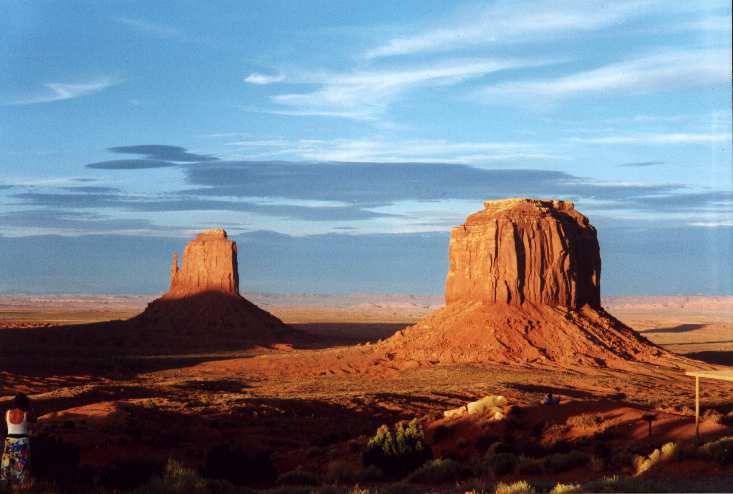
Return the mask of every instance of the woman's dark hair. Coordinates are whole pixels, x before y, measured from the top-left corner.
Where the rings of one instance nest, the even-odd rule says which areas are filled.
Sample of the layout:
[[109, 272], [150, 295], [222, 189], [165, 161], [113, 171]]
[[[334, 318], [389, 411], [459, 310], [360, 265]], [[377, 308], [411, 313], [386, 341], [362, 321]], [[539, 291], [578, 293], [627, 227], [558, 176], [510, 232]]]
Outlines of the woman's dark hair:
[[29, 400], [27, 396], [23, 393], [21, 392], [15, 396], [14, 401], [14, 405], [15, 407], [24, 411], [28, 411], [27, 410], [29, 404]]

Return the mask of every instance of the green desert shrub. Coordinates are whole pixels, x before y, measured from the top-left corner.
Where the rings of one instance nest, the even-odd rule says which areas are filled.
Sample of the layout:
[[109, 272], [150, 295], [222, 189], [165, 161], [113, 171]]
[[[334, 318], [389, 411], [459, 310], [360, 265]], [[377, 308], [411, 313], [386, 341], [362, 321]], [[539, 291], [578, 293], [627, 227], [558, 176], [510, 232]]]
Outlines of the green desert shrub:
[[180, 463], [175, 460], [170, 459], [163, 474], [154, 476], [146, 483], [134, 490], [135, 494], [210, 494], [205, 480], [201, 476], [194, 472], [185, 470]]
[[480, 494], [493, 493], [494, 490], [497, 484], [495, 483], [486, 484], [482, 482], [477, 479], [472, 479], [457, 485], [457, 492], [468, 494]]
[[565, 484], [559, 483], [549, 492], [552, 494], [564, 494], [579, 493], [584, 492], [579, 484]]
[[371, 494], [371, 491], [367, 488], [360, 487], [357, 485], [347, 494]]
[[244, 452], [241, 445], [234, 446], [230, 445], [219, 445], [210, 449], [203, 464], [199, 468], [199, 472], [203, 477], [224, 480], [240, 485], [251, 485], [258, 482], [272, 480], [275, 476], [275, 468], [268, 452], [261, 451], [251, 454]]
[[387, 426], [380, 427], [376, 436], [371, 439], [361, 457], [364, 466], [374, 465], [381, 469], [386, 476], [393, 478], [401, 478], [420, 467], [424, 463], [432, 459], [432, 451], [425, 441], [423, 431], [417, 424], [417, 420], [412, 420], [406, 427], [404, 423], [399, 423], [393, 435]]
[[494, 490], [494, 494], [535, 494], [536, 490], [528, 482], [524, 481], [519, 481], [511, 484], [507, 484], [501, 483], [497, 484]]
[[563, 491], [557, 490], [551, 491], [554, 493], [558, 492], [575, 493], [653, 493], [666, 492], [662, 488], [652, 482], [641, 479], [633, 478], [628, 478], [621, 476], [608, 477], [600, 480], [591, 481], [581, 486], [566, 486], [571, 488]]
[[674, 442], [670, 442], [663, 445], [661, 449], [663, 459], [665, 460], [676, 461], [680, 459], [682, 454], [682, 448], [678, 444]]
[[569, 417], [565, 423], [570, 427], [578, 429], [592, 429], [596, 428], [602, 424], [606, 419], [601, 415], [593, 415], [581, 414], [581, 415]]
[[543, 423], [542, 435], [563, 434], [569, 430], [569, 426], [566, 424], [559, 424], [552, 422], [548, 421]]
[[515, 466], [515, 470], [517, 474], [521, 476], [530, 475], [541, 475], [545, 474], [545, 470], [543, 465], [541, 461], [537, 459], [521, 457], [519, 463]]
[[617, 468], [624, 467], [630, 467], [634, 465], [634, 461], [635, 455], [629, 450], [624, 448], [624, 449], [614, 452], [611, 456], [611, 464]]
[[454, 482], [459, 480], [461, 475], [462, 467], [460, 463], [454, 460], [448, 459], [444, 460], [440, 459], [435, 459], [424, 464], [412, 473], [408, 475], [407, 482], [413, 484], [429, 484], [434, 485], [449, 482]]
[[707, 409], [700, 417], [701, 421], [705, 421], [717, 424], [723, 423], [724, 419], [724, 415], [714, 409]]
[[657, 464], [668, 461], [676, 461], [682, 456], [682, 449], [673, 441], [662, 446], [662, 448], [656, 449], [646, 457], [642, 456], [634, 456], [634, 465], [636, 468], [637, 474], [647, 471]]
[[337, 461], [328, 465], [326, 478], [328, 483], [333, 484], [350, 484], [354, 483], [356, 476], [355, 472], [352, 466], [343, 461]]
[[279, 486], [285, 485], [292, 486], [317, 486], [322, 484], [316, 476], [311, 473], [303, 471], [296, 470], [294, 471], [287, 472], [277, 477], [275, 484]]
[[722, 464], [728, 464], [733, 463], [733, 437], [725, 437], [718, 440], [706, 444], [697, 449], [697, 457], [704, 459], [711, 459], [717, 463]]
[[527, 442], [522, 448], [522, 454], [527, 457], [534, 458], [541, 458], [549, 454], [548, 448], [541, 444], [536, 442]]
[[550, 492], [554, 485], [553, 483], [529, 481], [522, 480], [510, 484], [498, 483], [493, 489], [494, 494], [538, 494]]
[[491, 475], [495, 477], [499, 477], [513, 472], [516, 466], [520, 461], [518, 457], [511, 453], [499, 453], [486, 458], [481, 464], [479, 469], [482, 473]]
[[566, 454], [558, 453], [545, 458], [542, 461], [545, 471], [549, 474], [554, 474], [564, 472], [572, 469], [584, 467], [590, 463], [591, 459], [590, 455], [574, 450]]

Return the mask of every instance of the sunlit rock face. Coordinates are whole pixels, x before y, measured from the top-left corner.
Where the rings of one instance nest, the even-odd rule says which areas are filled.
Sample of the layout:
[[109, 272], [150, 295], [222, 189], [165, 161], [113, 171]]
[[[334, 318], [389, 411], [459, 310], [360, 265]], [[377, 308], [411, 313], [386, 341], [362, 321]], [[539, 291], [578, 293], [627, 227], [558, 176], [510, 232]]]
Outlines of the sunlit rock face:
[[463, 225], [453, 228], [449, 248], [449, 271], [446, 283], [446, 304], [461, 301], [479, 301], [486, 303], [522, 305], [526, 303], [577, 308], [587, 305], [597, 309], [601, 308], [600, 297], [601, 260], [596, 230], [585, 216], [576, 211], [572, 202], [519, 198], [484, 202], [484, 209], [469, 216]]
[[236, 242], [228, 240], [226, 232], [222, 229], [206, 231], [197, 235], [195, 239], [189, 242], [184, 250], [181, 269], [178, 268], [178, 255], [174, 254], [169, 295], [174, 296], [186, 296], [204, 292], [239, 293], [239, 286]]

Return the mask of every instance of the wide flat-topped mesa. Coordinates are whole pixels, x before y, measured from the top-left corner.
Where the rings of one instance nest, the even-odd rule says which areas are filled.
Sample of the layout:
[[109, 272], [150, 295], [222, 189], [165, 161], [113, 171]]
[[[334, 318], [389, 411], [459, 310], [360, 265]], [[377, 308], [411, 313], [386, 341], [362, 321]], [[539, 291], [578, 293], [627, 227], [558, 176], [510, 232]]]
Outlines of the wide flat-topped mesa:
[[587, 218], [575, 210], [572, 202], [519, 198], [484, 202], [485, 209], [469, 216], [463, 225], [452, 229], [449, 251], [450, 266], [446, 284], [446, 303], [475, 300], [490, 303], [521, 305], [528, 302], [533, 304], [579, 308], [587, 304], [593, 308], [600, 308], [600, 283], [601, 261], [596, 229], [590, 225]]
[[596, 231], [571, 202], [528, 199], [509, 199], [485, 202], [483, 210], [469, 216], [463, 225], [453, 229], [449, 249], [450, 268], [446, 284], [446, 306], [410, 327], [398, 332], [375, 349], [383, 352], [376, 361], [403, 368], [425, 365], [436, 362], [498, 362], [506, 364], [559, 366], [565, 369], [576, 366], [629, 368], [629, 362], [647, 362], [670, 368], [694, 368], [690, 361], [656, 346], [606, 312], [601, 305], [599, 284], [601, 263]]
[[183, 253], [182, 268], [178, 268], [178, 255], [174, 254], [171, 279], [170, 295], [181, 296], [210, 291], [239, 294], [239, 286], [236, 242], [227, 239], [227, 233], [222, 229], [216, 229], [197, 234], [196, 238], [188, 243]]

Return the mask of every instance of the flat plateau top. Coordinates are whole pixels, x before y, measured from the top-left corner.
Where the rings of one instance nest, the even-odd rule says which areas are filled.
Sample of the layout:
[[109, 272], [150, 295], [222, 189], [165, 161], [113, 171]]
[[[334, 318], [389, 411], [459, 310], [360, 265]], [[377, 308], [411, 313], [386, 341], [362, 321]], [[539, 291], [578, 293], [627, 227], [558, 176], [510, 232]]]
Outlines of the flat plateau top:
[[686, 375], [691, 376], [708, 378], [722, 380], [733, 381], [733, 369], [729, 370], [711, 371], [686, 371]]

